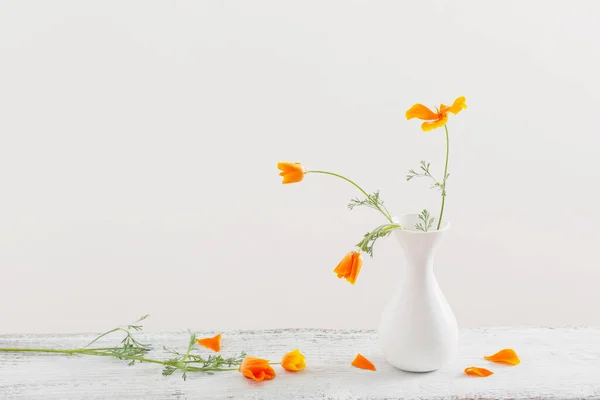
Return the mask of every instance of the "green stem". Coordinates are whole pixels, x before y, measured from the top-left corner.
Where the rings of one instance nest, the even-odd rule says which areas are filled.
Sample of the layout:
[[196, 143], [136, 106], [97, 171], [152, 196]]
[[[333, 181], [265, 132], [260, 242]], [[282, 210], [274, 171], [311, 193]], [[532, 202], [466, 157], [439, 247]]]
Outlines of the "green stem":
[[[164, 361], [135, 356], [119, 355], [98, 352], [94, 352], [93, 349], [81, 349], [81, 351], [77, 350], [73, 351], [76, 354], [97, 355], [102, 356], [116, 357], [122, 359], [133, 360], [141, 362], [152, 363], [156, 364], [174, 366], [167, 361]], [[235, 371], [240, 369], [238, 368], [206, 368], [190, 366], [189, 365], [184, 368], [188, 371]], [[194, 361], [182, 361], [182, 363], [190, 363]]]
[[361, 187], [353, 181], [341, 175], [334, 173], [325, 171], [315, 170], [308, 170], [305, 174], [312, 173], [317, 173], [329, 175], [337, 177], [344, 180], [348, 182], [354, 186], [363, 193], [366, 197], [377, 209], [379, 211], [383, 214], [390, 223], [393, 223], [392, 217], [387, 209], [383, 206], [384, 210], [375, 202], [374, 202], [369, 194]]
[[[193, 345], [196, 341], [195, 340], [189, 344], [186, 354], [184, 356], [181, 361], [183, 363], [185, 363], [186, 360], [190, 354], [191, 350], [193, 346]], [[195, 339], [195, 334], [194, 337]]]
[[446, 138], [446, 155], [444, 172], [442, 190], [442, 200], [440, 213], [437, 228], [438, 231], [441, 226], [443, 215], [445, 205], [446, 191], [447, 172], [448, 168], [449, 156], [449, 133], [446, 125], [444, 125]]
[[193, 367], [189, 367], [188, 370], [195, 371], [238, 371], [240, 370], [239, 366], [238, 368], [205, 368]]
[[97, 341], [103, 337], [115, 332], [119, 331], [123, 331], [127, 333], [129, 336], [129, 332], [126, 330], [120, 327], [114, 329], [104, 333], [97, 337], [85, 346], [83, 347], [86, 348], [90, 346]]
[[76, 353], [80, 350], [76, 349], [51, 349], [29, 348], [0, 348], [0, 352], [25, 352], [48, 353], [56, 353], [67, 354], [71, 355]]
[[77, 350], [95, 351], [104, 351], [115, 350], [115, 347], [110, 347], [100, 348], [96, 347], [92, 348], [83, 347], [83, 348]]
[[[74, 349], [54, 349], [32, 348], [0, 348], [0, 352], [16, 352], [55, 353], [72, 355], [76, 354], [100, 356], [113, 357], [122, 359], [133, 360], [141, 362], [151, 363], [163, 365], [169, 365], [166, 361], [151, 359], [142, 357], [123, 355], [117, 355], [109, 353], [104, 353], [96, 350], [104, 350], [94, 348], [90, 349], [86, 348]], [[185, 369], [189, 371], [235, 371], [240, 369], [238, 368], [204, 368], [189, 366]]]
[[141, 357], [124, 355], [120, 355], [112, 353], [105, 353], [106, 350], [114, 350], [114, 348], [84, 348], [77, 349], [54, 349], [32, 348], [0, 348], [0, 352], [24, 352], [47, 353], [55, 353], [73, 355], [75, 354], [90, 355], [107, 356], [140, 361], [164, 364], [164, 362], [156, 360], [148, 359]]
[[384, 214], [390, 222], [393, 222], [391, 216], [390, 212], [387, 209], [384, 204], [381, 204], [381, 208], [382, 206], [385, 211], [385, 214]]
[[143, 362], [165, 365], [164, 361], [157, 360], [134, 356], [122, 355], [111, 354], [109, 353], [95, 352], [92, 350], [87, 350], [81, 349], [84, 351], [78, 351], [74, 354], [79, 354], [92, 355], [112, 357], [123, 359], [132, 360]]

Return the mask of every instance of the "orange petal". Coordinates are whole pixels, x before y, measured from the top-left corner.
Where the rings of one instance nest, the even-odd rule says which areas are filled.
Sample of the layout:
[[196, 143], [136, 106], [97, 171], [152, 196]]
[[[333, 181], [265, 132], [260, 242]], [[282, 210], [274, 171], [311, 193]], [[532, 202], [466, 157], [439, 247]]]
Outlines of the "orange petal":
[[239, 369], [243, 376], [249, 379], [257, 381], [269, 380], [274, 379], [276, 375], [273, 369], [269, 364], [269, 360], [262, 359], [248, 356], [242, 362]]
[[495, 373], [484, 368], [480, 368], [472, 366], [473, 367], [469, 367], [464, 370], [465, 374], [472, 376], [487, 377]]
[[406, 117], [408, 121], [413, 118], [417, 118], [423, 120], [434, 120], [438, 119], [439, 115], [427, 107], [421, 104], [414, 104], [406, 113]]
[[301, 164], [297, 162], [278, 162], [277, 167], [280, 170], [284, 172], [300, 171], [304, 171], [303, 170], [302, 164]]
[[199, 339], [197, 340], [198, 344], [199, 344], [216, 352], [220, 352], [220, 348], [221, 334], [219, 334], [211, 338], [207, 338]]
[[430, 122], [424, 122], [421, 126], [423, 131], [430, 131], [437, 128], [444, 126], [447, 122], [448, 118], [446, 114], [443, 117], [438, 120]]
[[362, 257], [360, 252], [358, 252], [354, 251], [353, 253], [352, 251], [352, 264], [350, 276], [346, 277], [347, 281], [353, 285], [355, 284], [357, 278], [362, 266]]
[[466, 102], [466, 98], [463, 96], [459, 97], [458, 97], [450, 107], [443, 107], [445, 112], [450, 112], [456, 115], [457, 114], [462, 110], [467, 108]]
[[283, 162], [279, 162], [277, 165], [278, 169], [281, 170], [279, 175], [284, 177], [283, 178], [282, 184], [296, 183], [302, 181], [306, 172], [306, 171], [302, 164], [298, 163]]
[[358, 368], [376, 371], [376, 369], [374, 365], [367, 359], [359, 353], [356, 357], [352, 362], [351, 365], [352, 365]]
[[299, 349], [297, 349], [284, 355], [281, 362], [282, 367], [288, 371], [298, 371], [303, 370], [306, 366], [305, 359], [304, 355], [299, 352]]
[[510, 365], [516, 365], [520, 363], [520, 360], [516, 353], [513, 349], [504, 349], [491, 356], [484, 356], [485, 359], [492, 362], [512, 364]]
[[352, 252], [348, 252], [336, 267], [333, 272], [337, 274], [338, 278], [342, 278], [346, 276], [351, 273], [352, 259]]

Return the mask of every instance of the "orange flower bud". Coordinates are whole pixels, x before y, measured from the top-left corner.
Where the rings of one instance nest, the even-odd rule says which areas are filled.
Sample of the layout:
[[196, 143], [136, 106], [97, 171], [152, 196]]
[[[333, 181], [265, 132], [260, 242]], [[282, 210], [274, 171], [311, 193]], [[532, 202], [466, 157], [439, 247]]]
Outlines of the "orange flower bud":
[[278, 169], [282, 171], [278, 174], [283, 177], [282, 183], [285, 184], [301, 182], [303, 179], [306, 172], [302, 164], [298, 163], [283, 162], [279, 162], [277, 165]]
[[298, 371], [303, 370], [306, 366], [305, 359], [304, 355], [299, 352], [299, 349], [297, 349], [284, 355], [282, 359], [281, 364], [284, 369], [288, 371]]
[[334, 270], [333, 272], [337, 274], [338, 278], [345, 278], [350, 284], [355, 284], [357, 278], [361, 268], [362, 264], [362, 257], [360, 252], [356, 251], [351, 251], [346, 255]]
[[275, 378], [276, 375], [273, 369], [269, 364], [269, 360], [262, 359], [248, 356], [243, 360], [239, 370], [246, 378], [256, 381], [270, 380]]

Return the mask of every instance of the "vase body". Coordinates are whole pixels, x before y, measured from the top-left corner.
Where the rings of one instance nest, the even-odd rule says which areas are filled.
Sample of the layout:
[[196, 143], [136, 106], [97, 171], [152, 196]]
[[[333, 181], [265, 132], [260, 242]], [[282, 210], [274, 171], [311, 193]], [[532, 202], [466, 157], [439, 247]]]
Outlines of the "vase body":
[[399, 369], [412, 372], [426, 372], [435, 370], [454, 359], [458, 345], [458, 328], [455, 316], [437, 283], [433, 268], [434, 256], [437, 247], [450, 228], [448, 223], [443, 223], [440, 230], [435, 230], [435, 225], [427, 232], [413, 230], [418, 218], [417, 214], [407, 214], [394, 219], [406, 229], [393, 231], [404, 252], [405, 264], [403, 277], [395, 294], [384, 310], [379, 329], [379, 341], [382, 352], [387, 361]]

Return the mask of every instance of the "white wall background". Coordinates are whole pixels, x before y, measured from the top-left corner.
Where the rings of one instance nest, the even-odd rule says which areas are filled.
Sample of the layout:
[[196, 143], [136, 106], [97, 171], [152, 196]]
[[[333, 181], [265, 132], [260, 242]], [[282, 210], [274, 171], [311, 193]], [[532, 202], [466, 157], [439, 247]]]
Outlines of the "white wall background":
[[454, 228], [438, 254], [436, 274], [462, 326], [537, 324], [600, 324], [599, 246], [600, 110], [600, 2], [594, 1], [280, 1], [49, 1], [0, 0], [0, 331], [98, 331], [150, 312], [149, 329], [224, 329], [282, 327], [376, 328], [382, 309], [400, 278], [402, 254], [393, 239], [381, 242], [354, 287], [336, 279], [331, 270], [364, 233], [382, 220], [369, 210], [347, 211], [346, 202], [356, 194], [348, 184], [321, 176], [310, 176], [299, 185], [281, 186], [276, 161], [302, 161], [307, 167], [343, 172], [371, 190], [378, 189], [395, 213], [438, 207], [439, 195], [424, 182], [405, 182], [405, 173], [422, 159], [431, 160], [438, 175], [443, 161], [443, 130], [421, 133], [418, 122], [404, 120], [404, 111], [417, 101], [432, 105], [466, 95], [469, 109], [450, 121], [452, 143], [447, 216]]

